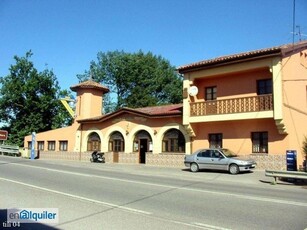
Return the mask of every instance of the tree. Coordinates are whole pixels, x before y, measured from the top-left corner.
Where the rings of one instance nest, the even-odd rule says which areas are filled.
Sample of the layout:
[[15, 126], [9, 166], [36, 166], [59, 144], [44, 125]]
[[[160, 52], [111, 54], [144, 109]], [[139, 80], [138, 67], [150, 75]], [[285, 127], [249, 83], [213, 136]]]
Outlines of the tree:
[[91, 73], [93, 80], [99, 82], [108, 87], [115, 97], [111, 102], [105, 100], [109, 105], [115, 102], [115, 108], [112, 110], [124, 107], [137, 108], [142, 107], [166, 104], [180, 103], [182, 100], [182, 77], [176, 73], [176, 69], [165, 59], [160, 56], [156, 56], [149, 52], [145, 54], [141, 51], [134, 53], [126, 53], [123, 51], [114, 51], [105, 53], [99, 52], [97, 56], [98, 61], [92, 61], [90, 71], [82, 75], [78, 76], [79, 80], [86, 80], [89, 76], [89, 72]]
[[56, 128], [68, 126], [72, 124], [73, 120], [73, 119], [60, 101], [59, 99], [67, 97], [73, 99], [73, 95], [72, 95], [71, 91], [67, 90], [60, 90], [58, 96], [58, 98], [56, 98], [57, 113], [53, 119], [52, 125], [52, 129], [56, 129]]
[[40, 132], [59, 127], [64, 124], [60, 122], [59, 113], [61, 110], [60, 103], [58, 100], [60, 89], [57, 79], [53, 72], [47, 69], [41, 72], [37, 71], [33, 64], [29, 59], [34, 54], [30, 51], [23, 57], [14, 56], [16, 63], [9, 68], [10, 74], [5, 77], [0, 77], [0, 85], [2, 85], [0, 92], [0, 122], [5, 123], [5, 127], [9, 134], [8, 143], [10, 143], [22, 146], [24, 137], [32, 132]]

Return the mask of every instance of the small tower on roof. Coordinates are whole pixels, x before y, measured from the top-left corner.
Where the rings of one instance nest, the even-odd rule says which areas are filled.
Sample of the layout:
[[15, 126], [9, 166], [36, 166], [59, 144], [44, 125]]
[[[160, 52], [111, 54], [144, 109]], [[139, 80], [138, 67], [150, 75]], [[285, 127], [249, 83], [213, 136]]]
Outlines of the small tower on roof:
[[108, 88], [92, 80], [88, 80], [86, 81], [70, 87], [71, 90], [76, 92], [77, 94], [77, 98], [76, 109], [75, 113], [76, 117], [75, 120], [84, 119], [98, 116], [102, 115], [102, 111], [103, 97], [104, 94], [109, 92]]

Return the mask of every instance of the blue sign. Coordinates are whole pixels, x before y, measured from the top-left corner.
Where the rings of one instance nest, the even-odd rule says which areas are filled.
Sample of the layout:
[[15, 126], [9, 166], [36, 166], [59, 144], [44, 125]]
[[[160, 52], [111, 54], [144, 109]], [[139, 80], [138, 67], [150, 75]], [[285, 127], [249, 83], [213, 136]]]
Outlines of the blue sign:
[[35, 156], [35, 145], [36, 133], [34, 132], [32, 132], [32, 136], [31, 149], [31, 160], [34, 160]]
[[287, 167], [287, 171], [297, 171], [297, 151], [295, 150], [287, 150], [286, 153], [286, 159]]

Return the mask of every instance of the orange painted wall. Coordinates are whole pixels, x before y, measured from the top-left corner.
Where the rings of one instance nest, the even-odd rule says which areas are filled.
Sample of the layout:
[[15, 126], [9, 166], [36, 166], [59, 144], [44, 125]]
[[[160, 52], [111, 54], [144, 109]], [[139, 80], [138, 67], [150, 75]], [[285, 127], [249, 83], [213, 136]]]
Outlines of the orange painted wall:
[[217, 99], [221, 99], [241, 97], [250, 96], [257, 96], [257, 88], [256, 81], [262, 79], [267, 79], [272, 78], [272, 74], [270, 73], [268, 67], [267, 69], [251, 70], [253, 71], [237, 73], [218, 76], [214, 76], [209, 78], [198, 79], [193, 82], [198, 87], [199, 91], [196, 101], [200, 101], [204, 100], [205, 96], [205, 88], [208, 87], [217, 86]]
[[90, 117], [100, 116], [102, 113], [102, 92], [98, 90], [92, 89], [79, 89], [78, 93], [77, 94], [77, 102], [76, 111], [77, 119], [92, 118]]
[[282, 61], [283, 87], [283, 113], [285, 125], [287, 130], [289, 134], [289, 139], [288, 148], [298, 151], [298, 159], [301, 163], [303, 161], [302, 148], [302, 144], [304, 136], [307, 136], [307, 50], [306, 50], [294, 55], [290, 57], [286, 58]]
[[[79, 127], [79, 124], [75, 123], [71, 126], [48, 131], [39, 133], [36, 134], [36, 144], [35, 148], [37, 149], [37, 142], [40, 141], [44, 141], [44, 150], [47, 150], [48, 146], [48, 141], [56, 141], [56, 151], [59, 151], [59, 141], [68, 141], [68, 151], [73, 151], [75, 144], [75, 136], [76, 132]], [[24, 146], [28, 148], [28, 142], [31, 142], [32, 138], [32, 135], [29, 135], [25, 137], [24, 142]]]
[[193, 142], [192, 146], [194, 151], [201, 148], [205, 148], [209, 147], [208, 137], [210, 133], [223, 133], [223, 147], [228, 148], [238, 154], [242, 155], [251, 154], [252, 152], [252, 148], [251, 133], [254, 132], [268, 131], [269, 135], [269, 154], [281, 154], [285, 153], [285, 149], [287, 145], [287, 136], [278, 134], [275, 123], [273, 119], [257, 119], [255, 120], [229, 121], [214, 122], [206, 123], [198, 123], [192, 125], [196, 133], [196, 137]]

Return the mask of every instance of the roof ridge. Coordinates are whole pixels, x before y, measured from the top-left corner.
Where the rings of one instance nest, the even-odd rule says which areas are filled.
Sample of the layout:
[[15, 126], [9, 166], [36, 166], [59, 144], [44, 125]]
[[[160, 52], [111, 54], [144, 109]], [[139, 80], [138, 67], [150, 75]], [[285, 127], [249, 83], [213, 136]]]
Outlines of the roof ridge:
[[302, 46], [307, 45], [307, 40], [306, 40], [295, 43], [291, 43], [265, 48], [257, 49], [245, 52], [241, 52], [232, 54], [224, 55], [213, 58], [203, 60], [184, 65], [178, 67], [177, 70], [181, 71], [182, 70], [190, 69], [199, 67], [203, 65], [208, 65], [218, 63], [225, 62], [229, 60], [235, 60], [241, 58], [248, 57], [252, 57], [255, 55], [259, 55], [264, 54], [262, 55], [268, 54], [272, 54], [280, 52], [283, 50], [287, 50], [292, 48], [292, 47], [296, 48]]
[[105, 93], [109, 92], [111, 90], [105, 86], [101, 84], [90, 79], [85, 81], [84, 81], [78, 84], [72, 86], [69, 88], [73, 91], [75, 91], [80, 88], [93, 88], [98, 89], [104, 92]]

